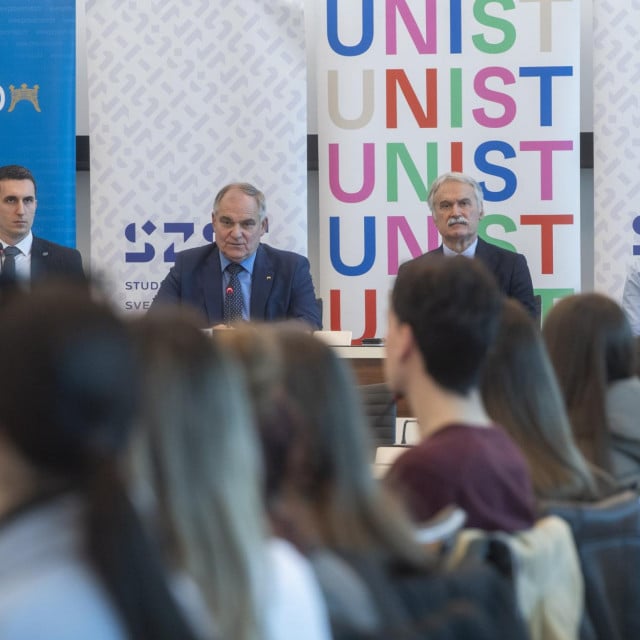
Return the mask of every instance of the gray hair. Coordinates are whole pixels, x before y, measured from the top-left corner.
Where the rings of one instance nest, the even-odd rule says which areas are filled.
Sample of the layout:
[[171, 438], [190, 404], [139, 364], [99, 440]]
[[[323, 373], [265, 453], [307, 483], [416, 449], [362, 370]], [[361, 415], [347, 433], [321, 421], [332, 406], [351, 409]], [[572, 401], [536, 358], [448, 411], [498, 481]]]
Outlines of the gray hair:
[[478, 182], [469, 175], [459, 172], [449, 172], [438, 176], [431, 185], [428, 193], [427, 200], [430, 211], [434, 214], [434, 201], [436, 193], [441, 186], [446, 182], [451, 181], [470, 185], [474, 190], [480, 213], [483, 211], [483, 195], [482, 190]]
[[216, 215], [221, 201], [228, 191], [232, 189], [237, 189], [246, 195], [252, 197], [258, 206], [259, 218], [261, 222], [266, 216], [266, 199], [264, 193], [251, 184], [246, 182], [236, 182], [225, 185], [216, 195], [213, 204], [213, 214]]

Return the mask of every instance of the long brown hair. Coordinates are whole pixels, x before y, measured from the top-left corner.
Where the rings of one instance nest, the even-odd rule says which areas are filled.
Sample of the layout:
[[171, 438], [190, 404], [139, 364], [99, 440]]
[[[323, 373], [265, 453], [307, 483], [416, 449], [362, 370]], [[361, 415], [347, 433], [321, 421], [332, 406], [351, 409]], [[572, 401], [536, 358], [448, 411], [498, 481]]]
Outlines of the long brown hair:
[[610, 470], [610, 440], [606, 412], [606, 390], [611, 382], [631, 376], [633, 369], [633, 338], [629, 323], [622, 309], [615, 301], [604, 295], [596, 293], [583, 293], [564, 298], [557, 302], [548, 314], [543, 326], [543, 336], [563, 394], [575, 438], [587, 458], [595, 464], [605, 469]]
[[283, 327], [275, 334], [282, 353], [286, 393], [301, 419], [303, 459], [300, 467], [305, 471], [299, 486], [313, 512], [324, 543], [331, 548], [347, 552], [369, 552], [380, 558], [405, 562], [413, 566], [427, 566], [424, 552], [415, 542], [410, 521], [400, 506], [372, 475], [370, 464], [371, 441], [352, 374], [345, 363], [324, 343], [303, 331]]
[[585, 459], [575, 444], [559, 387], [539, 330], [519, 301], [505, 299], [498, 336], [490, 351], [481, 379], [481, 391], [486, 410], [493, 419], [506, 430], [521, 449], [529, 464], [536, 496], [540, 499], [595, 499], [599, 497], [596, 481]]

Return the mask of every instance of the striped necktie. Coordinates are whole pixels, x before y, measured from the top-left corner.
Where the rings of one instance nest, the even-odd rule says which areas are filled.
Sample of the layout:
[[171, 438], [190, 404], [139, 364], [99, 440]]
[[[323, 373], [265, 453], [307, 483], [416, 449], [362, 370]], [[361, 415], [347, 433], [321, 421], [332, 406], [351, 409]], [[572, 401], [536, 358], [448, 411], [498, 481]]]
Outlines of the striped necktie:
[[16, 246], [6, 246], [3, 250], [2, 277], [6, 280], [16, 280], [16, 266], [15, 259], [21, 252]]
[[238, 275], [243, 268], [240, 264], [234, 263], [230, 263], [225, 269], [229, 274], [229, 281], [225, 290], [224, 307], [224, 320], [225, 324], [230, 325], [243, 319], [243, 299], [239, 277]]

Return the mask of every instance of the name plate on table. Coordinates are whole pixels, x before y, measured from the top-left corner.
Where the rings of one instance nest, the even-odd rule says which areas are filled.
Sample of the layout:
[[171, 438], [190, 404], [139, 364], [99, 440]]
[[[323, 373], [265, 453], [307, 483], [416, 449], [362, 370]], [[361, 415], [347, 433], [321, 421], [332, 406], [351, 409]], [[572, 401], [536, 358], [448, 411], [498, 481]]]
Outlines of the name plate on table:
[[320, 330], [314, 332], [314, 336], [315, 336], [324, 342], [332, 346], [350, 346], [352, 339], [352, 331], [334, 331]]

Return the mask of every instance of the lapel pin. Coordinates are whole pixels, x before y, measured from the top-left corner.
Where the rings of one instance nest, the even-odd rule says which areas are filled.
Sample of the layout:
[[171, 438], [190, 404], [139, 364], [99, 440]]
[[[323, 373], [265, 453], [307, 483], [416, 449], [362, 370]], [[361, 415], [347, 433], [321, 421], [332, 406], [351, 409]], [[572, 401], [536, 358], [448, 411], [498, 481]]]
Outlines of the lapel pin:
[[272, 279], [271, 275], [267, 275], [266, 278], [267, 282], [268, 281]]

